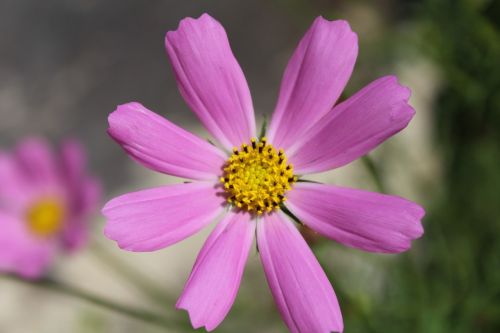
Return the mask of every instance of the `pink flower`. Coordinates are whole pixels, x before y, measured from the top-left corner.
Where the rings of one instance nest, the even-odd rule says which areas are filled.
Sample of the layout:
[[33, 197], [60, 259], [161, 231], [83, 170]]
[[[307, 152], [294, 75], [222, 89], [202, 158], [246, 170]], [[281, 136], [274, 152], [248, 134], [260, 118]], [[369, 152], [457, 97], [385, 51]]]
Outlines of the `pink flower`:
[[100, 187], [97, 181], [87, 174], [85, 153], [77, 142], [71, 141], [64, 142], [57, 153], [53, 151], [47, 142], [39, 138], [25, 139], [11, 152], [0, 151], [0, 272], [10, 272], [29, 279], [41, 277], [54, 260], [59, 251], [73, 252], [86, 244], [89, 228], [89, 216], [97, 207], [100, 196]]
[[122, 248], [131, 251], [153, 251], [169, 246], [197, 232], [220, 215], [224, 215], [203, 246], [176, 307], [188, 311], [193, 326], [213, 330], [224, 319], [235, 299], [249, 251], [255, 235], [264, 270], [279, 311], [291, 332], [327, 332], [343, 330], [342, 316], [331, 284], [303, 238], [281, 207], [285, 206], [306, 225], [321, 234], [349, 246], [373, 252], [396, 253], [409, 249], [412, 240], [421, 236], [423, 231], [420, 221], [425, 213], [420, 206], [402, 198], [323, 184], [300, 182], [302, 175], [324, 171], [345, 165], [369, 152], [386, 139], [403, 129], [415, 114], [409, 103], [410, 90], [400, 85], [394, 76], [379, 78], [344, 102], [335, 105], [351, 74], [357, 55], [357, 38], [345, 21], [327, 21], [319, 16], [300, 42], [285, 71], [277, 105], [266, 137], [257, 139], [252, 101], [243, 73], [232, 53], [223, 26], [205, 13], [199, 19], [185, 18], [177, 30], [166, 34], [166, 47], [182, 96], [207, 129], [220, 143], [221, 149], [180, 128], [137, 103], [122, 104], [109, 117], [109, 133], [134, 160], [155, 171], [193, 180], [187, 183], [160, 187], [123, 195], [110, 201], [102, 210], [107, 219], [105, 234]]

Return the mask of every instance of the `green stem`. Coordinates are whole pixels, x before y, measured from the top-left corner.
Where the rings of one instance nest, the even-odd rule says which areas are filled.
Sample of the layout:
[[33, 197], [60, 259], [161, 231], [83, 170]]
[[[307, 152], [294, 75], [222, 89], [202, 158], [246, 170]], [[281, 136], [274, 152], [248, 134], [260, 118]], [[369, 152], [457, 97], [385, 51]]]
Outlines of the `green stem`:
[[177, 327], [174, 322], [157, 314], [141, 309], [120, 304], [100, 297], [56, 280], [49, 278], [45, 278], [38, 280], [26, 280], [13, 275], [1, 275], [4, 277], [13, 281], [26, 284], [37, 288], [49, 290], [80, 299], [84, 300], [90, 303], [116, 312], [138, 320], [164, 328], [172, 329]]
[[[318, 184], [322, 184], [322, 183], [317, 181], [304, 179], [298, 178], [297, 181], [298, 182], [313, 183]], [[300, 175], [299, 176], [300, 178]]]
[[372, 178], [378, 191], [382, 193], [386, 193], [386, 189], [379, 169], [375, 162], [369, 155], [365, 155], [360, 159]]
[[299, 225], [303, 225], [303, 224], [298, 217], [293, 214], [284, 204], [281, 204], [280, 207], [283, 212], [284, 213], [288, 216]]
[[259, 139], [260, 139], [266, 135], [267, 129], [267, 115], [264, 114], [263, 117], [263, 122], [259, 135]]
[[131, 286], [136, 288], [152, 301], [161, 306], [175, 303], [175, 298], [167, 293], [168, 292], [157, 286], [148, 278], [119, 260], [97, 242], [93, 242], [91, 248], [96, 258], [100, 260], [108, 267], [112, 269], [127, 280]]

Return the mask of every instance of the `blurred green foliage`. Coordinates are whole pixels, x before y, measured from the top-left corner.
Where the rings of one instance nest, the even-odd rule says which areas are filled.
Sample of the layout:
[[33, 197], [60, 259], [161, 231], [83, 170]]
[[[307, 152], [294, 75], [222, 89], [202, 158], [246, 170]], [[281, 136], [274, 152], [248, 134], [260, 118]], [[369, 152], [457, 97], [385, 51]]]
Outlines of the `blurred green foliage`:
[[[432, 62], [439, 72], [440, 84], [431, 111], [434, 126], [433, 141], [441, 162], [442, 171], [436, 184], [439, 188], [424, 189], [427, 215], [424, 220], [425, 234], [407, 253], [396, 256], [373, 255], [342, 248], [331, 242], [318, 241], [313, 248], [333, 284], [340, 301], [347, 333], [369, 332], [399, 333], [406, 332], [429, 333], [500, 333], [500, 242], [496, 242], [500, 235], [500, 0], [494, 0], [342, 0], [274, 0], [275, 10], [289, 16], [305, 29], [316, 15], [340, 19], [355, 6], [369, 6], [379, 17], [380, 34], [360, 35], [361, 45], [356, 70], [347, 90], [350, 94], [376, 77], [392, 72], [388, 68], [406, 55], [417, 54]], [[241, 290], [232, 311], [217, 332], [283, 332], [285, 328], [276, 311], [260, 269], [247, 269]], [[110, 328], [100, 316], [89, 315], [82, 317], [82, 331], [106, 332]], [[379, 189], [385, 188], [383, 166], [371, 159], [364, 159], [365, 166], [375, 178]], [[351, 261], [346, 266], [354, 266], [359, 259], [363, 269], [342, 272], [337, 258], [332, 259], [332, 250]], [[177, 314], [179, 331], [193, 331], [185, 316]], [[348, 278], [354, 273], [368, 275], [359, 280]], [[374, 269], [366, 264], [373, 263]]]
[[381, 298], [373, 300], [369, 313], [360, 313], [354, 305], [360, 302], [345, 295], [349, 307], [345, 314], [346, 332], [455, 332], [500, 332], [500, 245], [497, 241], [500, 231], [500, 1], [445, 0], [428, 0], [420, 2], [412, 1], [414, 13], [409, 19], [414, 21], [419, 28], [420, 51], [434, 62], [441, 75], [442, 83], [432, 110], [435, 126], [434, 139], [443, 163], [443, 176], [439, 190], [427, 193], [427, 216], [424, 222], [426, 232], [424, 238], [416, 242], [411, 252], [401, 256], [397, 262], [388, 267], [387, 276], [388, 283]]
[[433, 109], [435, 120], [435, 139], [443, 158], [444, 176], [441, 197], [432, 199], [435, 203], [430, 209], [426, 222], [425, 257], [419, 268], [424, 279], [425, 295], [420, 311], [428, 313], [418, 324], [421, 332], [500, 332], [500, 243], [496, 241], [500, 230], [500, 7], [499, 1], [443, 0], [427, 0], [419, 16], [427, 28], [424, 36], [426, 49], [441, 71], [444, 82]]
[[[385, 275], [381, 293], [369, 295], [352, 291], [341, 285], [345, 276], [328, 269], [332, 251], [316, 245], [315, 251], [334, 284], [343, 310], [346, 332], [405, 332], [438, 333], [500, 332], [500, 244], [497, 240], [500, 235], [500, 0], [414, 0], [410, 1], [383, 1], [375, 3], [366, 1], [353, 1], [350, 5], [368, 4], [387, 21], [382, 43], [384, 50], [373, 50], [368, 40], [360, 53], [358, 71], [368, 66], [374, 67], [377, 72], [388, 64], [378, 58], [380, 54], [392, 61], [406, 39], [406, 48], [414, 48], [408, 53], [417, 53], [431, 61], [439, 72], [441, 82], [431, 111], [434, 127], [433, 143], [442, 163], [442, 177], [435, 188], [425, 193], [427, 215], [424, 220], [425, 234], [423, 238], [415, 242], [412, 250], [383, 265]], [[296, 1], [293, 8], [300, 8], [305, 17], [324, 10], [324, 1]], [[339, 9], [348, 6], [347, 1], [331, 1], [330, 13], [339, 18]], [[406, 26], [398, 32], [386, 27]], [[306, 3], [316, 9], [303, 10]], [[368, 254], [368, 261], [379, 260]]]

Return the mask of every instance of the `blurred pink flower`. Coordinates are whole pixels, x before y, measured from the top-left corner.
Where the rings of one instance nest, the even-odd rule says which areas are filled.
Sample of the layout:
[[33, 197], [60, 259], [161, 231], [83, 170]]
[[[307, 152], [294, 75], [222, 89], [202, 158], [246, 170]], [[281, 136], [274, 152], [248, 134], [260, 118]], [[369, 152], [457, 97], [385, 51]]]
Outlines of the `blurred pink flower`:
[[213, 330], [224, 319], [235, 299], [249, 251], [255, 235], [266, 276], [280, 313], [291, 332], [327, 332], [343, 330], [342, 316], [331, 284], [303, 238], [286, 214], [280, 209], [284, 206], [309, 227], [321, 234], [349, 246], [373, 252], [397, 253], [409, 249], [412, 240], [422, 235], [421, 219], [425, 211], [417, 204], [398, 197], [316, 183], [299, 182], [299, 175], [320, 172], [345, 165], [369, 152], [386, 139], [406, 127], [415, 112], [408, 104], [410, 90], [398, 84], [394, 76], [381, 77], [341, 104], [335, 105], [351, 74], [357, 55], [357, 37], [346, 21], [328, 21], [319, 17], [301, 40], [285, 71], [278, 101], [266, 137], [257, 139], [253, 107], [249, 90], [241, 69], [233, 55], [224, 28], [206, 13], [198, 19], [185, 18], [177, 30], [166, 33], [166, 46], [181, 94], [206, 128], [220, 142], [221, 150], [136, 103], [121, 104], [109, 117], [109, 133], [134, 160], [155, 171], [193, 180], [187, 183], [165, 186], [124, 195], [110, 201], [102, 210], [107, 219], [105, 234], [122, 248], [131, 251], [151, 251], [161, 249], [194, 234], [223, 213], [224, 217], [205, 242], [176, 307], [188, 310], [193, 326]]
[[95, 212], [100, 199], [100, 186], [96, 179], [89, 176], [86, 169], [86, 156], [81, 146], [75, 141], [65, 141], [56, 154], [47, 142], [39, 138], [31, 138], [23, 140], [12, 152], [0, 151], [0, 271], [12, 273], [31, 279], [41, 277], [54, 260], [59, 251], [72, 252], [84, 246], [87, 241], [89, 226], [89, 215]]

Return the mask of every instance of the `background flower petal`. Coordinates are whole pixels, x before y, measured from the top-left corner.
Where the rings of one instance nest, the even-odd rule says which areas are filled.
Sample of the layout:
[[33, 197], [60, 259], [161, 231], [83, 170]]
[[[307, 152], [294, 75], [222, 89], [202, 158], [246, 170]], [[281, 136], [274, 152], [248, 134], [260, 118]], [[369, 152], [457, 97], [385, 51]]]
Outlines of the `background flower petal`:
[[24, 208], [26, 203], [32, 198], [32, 192], [27, 185], [22, 173], [17, 164], [17, 160], [13, 154], [1, 151], [0, 152], [0, 209], [7, 210], [12, 213], [19, 212]]
[[282, 212], [264, 216], [262, 221], [257, 224], [257, 242], [266, 277], [279, 310], [290, 331], [296, 333], [309, 332], [326, 333], [343, 331], [343, 322], [337, 299], [332, 287], [323, 270], [305, 241], [292, 223]]
[[61, 236], [62, 246], [70, 253], [81, 249], [88, 243], [90, 231], [90, 222], [92, 222], [87, 219], [79, 218], [72, 218], [65, 221], [64, 229]]
[[209, 223], [223, 211], [224, 198], [219, 195], [214, 183], [208, 182], [198, 182], [165, 186], [126, 194], [116, 198], [107, 203], [103, 209], [103, 213], [107, 219], [104, 232], [107, 237], [116, 241], [121, 248], [132, 251], [152, 251], [160, 249], [182, 240], [198, 231]]
[[61, 146], [60, 152], [61, 172], [64, 177], [67, 193], [68, 215], [64, 227], [62, 238], [63, 246], [68, 250], [73, 251], [81, 248], [87, 243], [89, 231], [90, 216], [95, 213], [98, 205], [100, 203], [102, 190], [100, 182], [88, 175], [88, 170], [87, 155], [80, 143], [74, 140], [65, 140]]
[[76, 184], [80, 182], [82, 176], [85, 176], [87, 171], [87, 155], [84, 148], [80, 143], [75, 140], [71, 139], [66, 139], [61, 145], [60, 150], [61, 170], [70, 185]]
[[270, 142], [276, 147], [286, 149], [299, 139], [304, 132], [330, 111], [341, 94], [352, 72], [358, 52], [357, 37], [346, 21], [328, 21], [319, 16], [302, 39], [290, 60], [283, 76], [278, 101], [269, 128], [268, 137]]
[[81, 180], [79, 191], [73, 199], [71, 215], [67, 217], [62, 236], [62, 244], [66, 250], [73, 251], [80, 249], [87, 244], [92, 222], [92, 216], [96, 214], [98, 205], [101, 200], [101, 185], [96, 179], [89, 177]]
[[412, 240], [420, 237], [423, 233], [421, 221], [425, 213], [422, 207], [408, 200], [398, 197], [365, 191], [320, 184], [304, 183], [297, 183], [287, 195], [287, 206], [302, 222], [321, 234], [349, 246], [372, 252], [398, 253], [410, 248]]
[[388, 138], [405, 128], [415, 113], [413, 109], [408, 103], [410, 95], [410, 90], [400, 85], [395, 76], [387, 76], [376, 80], [342, 103], [337, 106], [319, 122], [307, 132], [303, 139], [288, 152], [289, 160], [293, 163], [295, 172], [301, 174], [320, 172], [345, 165], [367, 153], [376, 147]]
[[24, 214], [24, 210], [35, 200], [45, 197], [56, 197], [63, 201], [65, 200], [64, 188], [59, 166], [56, 155], [47, 141], [43, 139], [34, 137], [25, 139], [20, 142], [12, 152], [0, 152], [0, 208], [16, 215]]
[[132, 158], [150, 169], [175, 176], [193, 179], [217, 179], [222, 171], [222, 166], [225, 162], [226, 156], [217, 148], [142, 106], [141, 104], [135, 102], [118, 106], [115, 112], [111, 113], [108, 120], [109, 124], [108, 134], [123, 147]]
[[31, 188], [34, 185], [42, 187], [52, 187], [60, 182], [60, 172], [55, 153], [49, 143], [45, 139], [39, 138], [28, 138], [20, 142], [15, 149], [15, 154], [19, 171], [23, 173], [23, 177], [31, 184]]
[[212, 135], [224, 146], [228, 149], [240, 145], [255, 136], [255, 122], [252, 101], [248, 86], [243, 73], [231, 50], [225, 30], [220, 23], [207, 14], [203, 14], [198, 19], [188, 18], [182, 20], [177, 30], [168, 32], [165, 40], [167, 52], [175, 74], [180, 92], [189, 106]]
[[178, 301], [176, 307], [187, 310], [194, 328], [205, 326], [207, 331], [211, 331], [219, 325], [228, 313], [236, 297], [255, 232], [255, 221], [251, 220], [250, 214], [230, 212], [217, 226], [208, 238], [199, 254], [190, 276]]
[[0, 210], [0, 272], [12, 273], [20, 275], [21, 277], [33, 279], [41, 277], [53, 260], [56, 248], [56, 243], [50, 239], [37, 238], [29, 233], [23, 220]]

